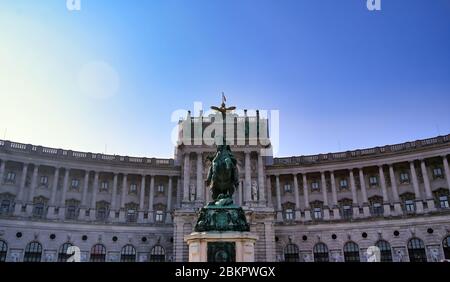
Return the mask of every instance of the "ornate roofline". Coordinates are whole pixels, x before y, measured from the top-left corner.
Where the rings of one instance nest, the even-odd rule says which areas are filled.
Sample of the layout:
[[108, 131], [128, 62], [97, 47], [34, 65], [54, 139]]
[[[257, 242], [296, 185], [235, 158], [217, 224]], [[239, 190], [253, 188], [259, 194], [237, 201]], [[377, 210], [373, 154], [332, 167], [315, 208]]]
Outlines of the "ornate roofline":
[[[445, 146], [450, 146], [450, 134], [431, 138], [402, 143], [348, 151], [323, 154], [309, 155], [275, 158], [272, 166], [279, 166], [305, 164], [312, 164], [355, 160], [368, 157], [375, 157], [388, 156], [393, 154], [410, 152], [419, 150]], [[109, 163], [154, 166], [175, 166], [174, 158], [165, 159], [159, 158], [135, 157], [84, 152], [53, 148], [2, 140], [0, 140], [0, 152], [15, 152], [28, 154], [32, 154], [38, 156], [55, 158], [64, 160], [108, 162]]]
[[96, 161], [120, 164], [128, 164], [152, 166], [174, 166], [174, 159], [151, 158], [141, 157], [134, 157], [115, 155], [100, 154], [100, 153], [83, 152], [61, 149], [40, 146], [9, 141], [0, 140], [0, 152], [7, 152], [5, 153], [13, 152], [31, 154], [38, 156], [55, 158], [64, 160], [85, 161]]
[[446, 135], [431, 138], [402, 143], [391, 145], [380, 146], [371, 148], [323, 154], [310, 155], [274, 158], [273, 166], [297, 165], [306, 164], [312, 164], [355, 160], [368, 157], [375, 157], [388, 156], [393, 154], [404, 153], [425, 149], [443, 146], [450, 146], [450, 134]]

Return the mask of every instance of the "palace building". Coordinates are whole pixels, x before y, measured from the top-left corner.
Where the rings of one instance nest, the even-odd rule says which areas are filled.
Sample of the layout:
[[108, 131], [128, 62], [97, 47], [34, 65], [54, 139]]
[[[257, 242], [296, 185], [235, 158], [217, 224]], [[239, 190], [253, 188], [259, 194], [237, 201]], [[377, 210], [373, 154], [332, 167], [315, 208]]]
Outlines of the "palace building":
[[[270, 148], [270, 142], [253, 142], [246, 134], [243, 140], [230, 146], [238, 162], [240, 184], [233, 200], [244, 208], [252, 232], [256, 233], [255, 258], [257, 262], [274, 261], [366, 261], [366, 249], [374, 245], [380, 248], [382, 261], [439, 261], [450, 258], [450, 208], [449, 203], [450, 171], [449, 167], [450, 135], [358, 150], [314, 155], [273, 158], [262, 154], [262, 149]], [[72, 151], [0, 140], [0, 261], [50, 262], [67, 261], [67, 247], [74, 245], [81, 249], [81, 261], [188, 261], [188, 248], [183, 236], [192, 233], [199, 209], [212, 198], [205, 183], [209, 165], [208, 157], [215, 152], [216, 148], [203, 142], [179, 143], [173, 160], [148, 157], [134, 157]], [[263, 117], [232, 116], [236, 123], [240, 122], [245, 126], [253, 122], [267, 124]], [[205, 128], [214, 117], [189, 117], [184, 122]]]

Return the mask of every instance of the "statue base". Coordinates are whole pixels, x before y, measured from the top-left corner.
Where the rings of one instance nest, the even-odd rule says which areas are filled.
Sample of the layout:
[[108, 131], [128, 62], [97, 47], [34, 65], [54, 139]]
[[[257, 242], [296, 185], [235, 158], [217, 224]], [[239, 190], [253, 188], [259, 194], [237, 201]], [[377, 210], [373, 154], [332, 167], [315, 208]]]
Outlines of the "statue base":
[[255, 243], [258, 238], [258, 236], [249, 232], [237, 232], [233, 231], [227, 232], [212, 232], [194, 232], [184, 238], [189, 247], [189, 262], [254, 262], [255, 258]]
[[245, 214], [242, 208], [238, 206], [233, 204], [227, 205], [219, 205], [211, 203], [201, 209], [197, 222], [194, 229], [195, 232], [217, 231], [221, 232], [226, 231], [230, 231], [247, 232], [251, 230], [248, 224], [246, 219]]

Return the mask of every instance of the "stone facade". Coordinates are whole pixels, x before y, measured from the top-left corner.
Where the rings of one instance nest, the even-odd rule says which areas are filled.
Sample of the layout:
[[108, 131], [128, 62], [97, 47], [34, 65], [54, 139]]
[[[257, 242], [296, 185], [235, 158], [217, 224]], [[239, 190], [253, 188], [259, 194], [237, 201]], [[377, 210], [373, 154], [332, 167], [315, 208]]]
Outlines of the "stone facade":
[[[310, 261], [319, 260], [340, 261], [356, 259], [365, 260], [365, 250], [372, 245], [383, 246], [385, 260], [401, 261], [420, 260], [436, 261], [449, 256], [450, 215], [449, 202], [450, 172], [448, 161], [450, 150], [450, 135], [428, 139], [355, 151], [284, 158], [265, 157], [259, 152], [268, 145], [246, 143], [232, 146], [232, 150], [237, 158], [241, 181], [234, 200], [244, 208], [251, 229], [258, 237], [255, 246], [255, 261]], [[205, 183], [208, 165], [207, 156], [215, 151], [215, 147], [202, 144], [178, 145], [174, 159], [141, 158], [78, 152], [17, 143], [0, 140], [0, 260], [13, 261], [52, 261], [63, 260], [64, 243], [69, 243], [80, 247], [82, 261], [97, 260], [116, 261], [125, 260], [148, 261], [188, 261], [188, 247], [183, 238], [193, 231], [198, 211], [211, 197]]]

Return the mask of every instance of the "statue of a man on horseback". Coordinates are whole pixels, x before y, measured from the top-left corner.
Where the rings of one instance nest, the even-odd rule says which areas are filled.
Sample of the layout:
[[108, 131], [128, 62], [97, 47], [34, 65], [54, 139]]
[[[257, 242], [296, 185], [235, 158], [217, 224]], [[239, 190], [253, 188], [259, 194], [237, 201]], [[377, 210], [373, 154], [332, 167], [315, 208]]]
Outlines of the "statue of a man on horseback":
[[210, 188], [212, 192], [212, 196], [213, 202], [209, 204], [214, 204], [227, 205], [232, 204], [232, 196], [237, 187], [239, 183], [238, 171], [237, 166], [237, 162], [230, 149], [230, 145], [219, 145], [215, 157], [211, 160], [212, 164], [209, 170], [207, 178], [207, 184]]

